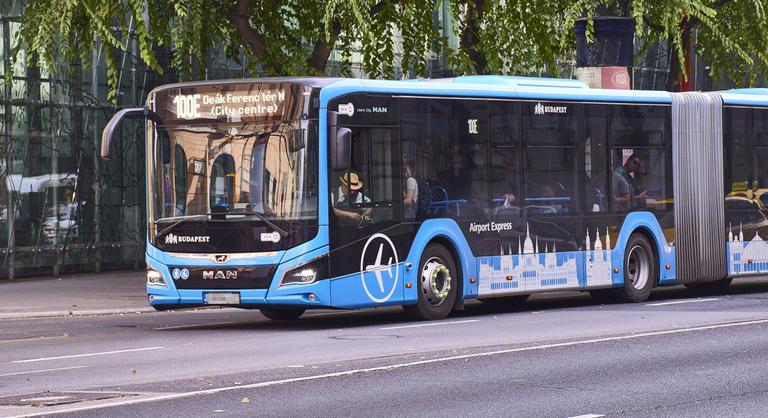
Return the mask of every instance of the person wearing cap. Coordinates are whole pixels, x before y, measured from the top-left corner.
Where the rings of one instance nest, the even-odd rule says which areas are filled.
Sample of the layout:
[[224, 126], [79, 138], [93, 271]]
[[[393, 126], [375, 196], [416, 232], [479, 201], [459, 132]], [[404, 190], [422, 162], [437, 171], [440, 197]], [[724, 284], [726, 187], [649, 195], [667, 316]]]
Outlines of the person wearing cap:
[[340, 185], [337, 200], [332, 193], [332, 200], [334, 203], [334, 212], [336, 216], [350, 223], [360, 226], [370, 219], [372, 208], [368, 207], [359, 211], [350, 205], [361, 205], [372, 201], [362, 193], [363, 183], [358, 174], [353, 171], [349, 171], [340, 177]]

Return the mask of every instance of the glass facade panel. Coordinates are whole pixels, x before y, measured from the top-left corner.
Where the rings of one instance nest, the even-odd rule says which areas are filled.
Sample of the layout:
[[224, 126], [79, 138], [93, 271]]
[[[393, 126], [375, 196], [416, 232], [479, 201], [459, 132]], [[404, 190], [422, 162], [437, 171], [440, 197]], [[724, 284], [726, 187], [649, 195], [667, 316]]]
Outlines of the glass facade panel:
[[[0, 6], [0, 77], [12, 70], [14, 79], [0, 90], [0, 256], [0, 279], [29, 276], [143, 267], [145, 239], [145, 200], [143, 123], [123, 123], [113, 160], [101, 161], [97, 154], [102, 129], [117, 108], [107, 101], [106, 73], [102, 61], [93, 61], [91, 71], [75, 64], [72, 72], [62, 71], [55, 77], [28, 64], [23, 49], [12, 66], [9, 52], [17, 45], [21, 14], [20, 7]], [[129, 74], [133, 64], [138, 76], [123, 78], [120, 107], [137, 106], [149, 90], [160, 82], [155, 75], [127, 58], [125, 72]]]

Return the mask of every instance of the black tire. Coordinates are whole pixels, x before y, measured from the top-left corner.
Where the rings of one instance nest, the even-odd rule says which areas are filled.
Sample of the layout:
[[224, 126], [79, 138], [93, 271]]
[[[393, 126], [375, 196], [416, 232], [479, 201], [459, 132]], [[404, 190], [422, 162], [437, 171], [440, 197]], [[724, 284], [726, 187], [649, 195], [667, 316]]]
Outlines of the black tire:
[[515, 305], [520, 304], [526, 301], [531, 295], [519, 295], [498, 297], [490, 298], [478, 299], [480, 302], [491, 305], [499, 305], [497, 306], [506, 305]]
[[647, 300], [651, 292], [657, 281], [658, 271], [658, 266], [656, 252], [651, 244], [645, 236], [639, 233], [635, 233], [630, 236], [625, 248], [624, 261], [624, 284], [619, 293], [620, 299], [625, 302], [631, 302], [638, 303]]
[[725, 292], [728, 288], [732, 282], [732, 278], [726, 278], [710, 282], [698, 283], [687, 283], [683, 285], [693, 292], [701, 294], [719, 294]]
[[299, 318], [306, 310], [302, 308], [259, 308], [260, 312], [267, 318], [271, 320], [280, 321], [286, 321], [295, 320]]
[[170, 305], [151, 305], [156, 311], [161, 312], [167, 311], [172, 309], [172, 306]]
[[433, 243], [427, 246], [421, 256], [417, 280], [418, 300], [416, 304], [403, 306], [406, 313], [413, 318], [419, 320], [436, 320], [446, 318], [453, 309], [456, 299], [459, 285], [460, 275], [452, 255], [448, 249], [442, 245]]

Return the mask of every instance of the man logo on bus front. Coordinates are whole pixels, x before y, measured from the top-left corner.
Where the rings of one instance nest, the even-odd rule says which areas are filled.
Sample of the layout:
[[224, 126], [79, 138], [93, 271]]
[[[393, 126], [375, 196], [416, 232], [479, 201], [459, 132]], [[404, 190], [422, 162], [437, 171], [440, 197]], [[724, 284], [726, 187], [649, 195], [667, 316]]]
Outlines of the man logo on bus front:
[[[389, 237], [381, 233], [377, 233], [370, 237], [364, 246], [361, 256], [360, 264], [361, 278], [364, 291], [371, 300], [377, 303], [382, 303], [388, 301], [393, 295], [397, 287], [398, 277], [399, 273], [396, 266], [399, 262], [396, 249]], [[375, 278], [374, 285], [369, 288], [366, 276], [369, 278]], [[370, 246], [371, 254], [367, 253]]]

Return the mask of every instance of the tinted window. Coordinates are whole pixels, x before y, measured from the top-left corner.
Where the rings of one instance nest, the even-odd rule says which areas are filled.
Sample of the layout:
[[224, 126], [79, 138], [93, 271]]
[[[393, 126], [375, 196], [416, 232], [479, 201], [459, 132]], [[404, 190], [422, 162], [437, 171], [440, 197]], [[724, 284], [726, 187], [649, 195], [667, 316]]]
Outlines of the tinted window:
[[526, 145], [562, 145], [567, 146], [575, 144], [577, 120], [576, 106], [570, 103], [550, 102], [523, 102], [522, 107], [521, 123], [522, 127], [522, 139]]
[[663, 146], [666, 139], [666, 122], [670, 107], [642, 105], [612, 105], [610, 109], [610, 114], [611, 137], [615, 145], [642, 147], [653, 146]]
[[670, 181], [671, 177], [666, 160], [666, 151], [662, 148], [615, 148], [612, 153], [612, 207], [614, 211], [621, 212], [632, 210], [664, 210], [670, 208], [672, 192]]
[[753, 146], [768, 146], [768, 110], [760, 109], [755, 109], [752, 111], [753, 119]]
[[554, 215], [574, 213], [576, 205], [575, 182], [576, 177], [575, 164], [575, 153], [573, 148], [559, 147], [526, 147], [525, 151], [526, 171], [526, 190], [524, 202], [528, 214], [541, 214]]
[[452, 100], [435, 98], [435, 99], [401, 99], [402, 117], [401, 129], [403, 142], [408, 150], [407, 158], [413, 164], [412, 168], [416, 178], [420, 180], [420, 187], [425, 187], [425, 181], [430, 189], [432, 216], [471, 217], [484, 216], [488, 205], [487, 173], [488, 169], [488, 114], [486, 101], [477, 100]]
[[748, 140], [749, 109], [725, 108], [724, 113], [724, 173], [725, 181], [724, 188], [726, 195], [739, 195], [746, 196], [746, 192], [750, 187], [749, 183], [751, 179], [751, 160], [748, 156], [749, 147]]
[[499, 147], [516, 146], [519, 141], [520, 129], [520, 104], [516, 102], [491, 101], [489, 105], [490, 139], [492, 146]]
[[587, 105], [585, 111], [585, 121], [586, 135], [584, 152], [585, 162], [585, 199], [583, 207], [585, 212], [608, 212], [608, 192], [607, 183], [608, 177], [607, 172], [608, 143], [610, 124], [608, 105]]

